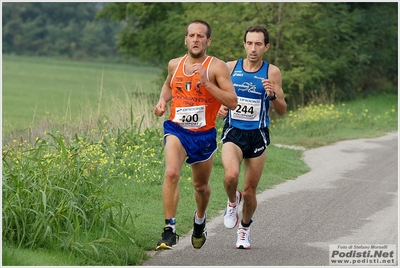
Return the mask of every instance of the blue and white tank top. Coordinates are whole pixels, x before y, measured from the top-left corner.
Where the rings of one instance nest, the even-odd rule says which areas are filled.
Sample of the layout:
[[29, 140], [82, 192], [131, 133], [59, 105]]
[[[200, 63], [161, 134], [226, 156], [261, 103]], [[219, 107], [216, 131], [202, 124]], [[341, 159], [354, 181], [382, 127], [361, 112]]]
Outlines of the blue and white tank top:
[[268, 114], [269, 106], [269, 98], [262, 84], [262, 79], [268, 79], [268, 71], [269, 63], [265, 61], [257, 72], [246, 72], [243, 68], [243, 59], [239, 59], [236, 64], [234, 69], [231, 74], [231, 78], [238, 98], [238, 104], [235, 110], [229, 110], [228, 119], [229, 125], [244, 130], [253, 130], [268, 127], [270, 123]]

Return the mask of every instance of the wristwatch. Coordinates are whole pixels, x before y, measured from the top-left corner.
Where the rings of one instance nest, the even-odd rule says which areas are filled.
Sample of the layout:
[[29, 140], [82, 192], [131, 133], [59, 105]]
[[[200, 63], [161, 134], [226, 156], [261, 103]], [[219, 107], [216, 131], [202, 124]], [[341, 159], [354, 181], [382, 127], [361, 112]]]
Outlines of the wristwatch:
[[272, 101], [276, 99], [277, 99], [277, 95], [275, 91], [274, 93], [273, 91], [274, 95], [272, 98], [270, 97], [271, 102]]

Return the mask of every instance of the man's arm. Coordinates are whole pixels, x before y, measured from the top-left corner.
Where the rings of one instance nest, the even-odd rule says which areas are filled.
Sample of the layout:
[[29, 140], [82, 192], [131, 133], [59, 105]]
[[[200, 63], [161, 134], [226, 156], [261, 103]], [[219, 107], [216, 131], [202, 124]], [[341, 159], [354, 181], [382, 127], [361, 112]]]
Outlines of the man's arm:
[[271, 64], [270, 64], [268, 72], [268, 77], [270, 78], [267, 80], [273, 83], [264, 83], [264, 87], [266, 88], [267, 93], [270, 97], [271, 99], [274, 95], [273, 91], [277, 93], [277, 99], [271, 101], [273, 109], [279, 114], [282, 115], [286, 113], [287, 104], [284, 98], [284, 93], [282, 87], [282, 78], [280, 70], [275, 66]]
[[172, 89], [170, 86], [171, 80], [174, 72], [179, 62], [179, 58], [177, 59], [173, 59], [169, 61], [168, 66], [168, 74], [166, 79], [162, 87], [160, 95], [159, 101], [155, 107], [154, 109], [154, 113], [158, 116], [162, 116], [165, 112], [167, 103], [172, 99]]
[[[237, 97], [231, 80], [229, 71], [228, 67], [226, 63], [216, 58], [214, 58], [212, 62], [212, 66], [210, 66], [210, 77], [214, 82], [207, 80], [201, 81], [202, 85], [206, 87], [206, 88], [221, 104], [226, 106], [231, 109], [235, 109], [237, 105]], [[214, 79], [211, 78], [214, 77]]]
[[[226, 117], [228, 113], [228, 109], [225, 105], [221, 105], [221, 106], [218, 112], [217, 116], [222, 119]], [[225, 63], [227, 64], [230, 76], [237, 62], [237, 60], [234, 61], [231, 61]]]

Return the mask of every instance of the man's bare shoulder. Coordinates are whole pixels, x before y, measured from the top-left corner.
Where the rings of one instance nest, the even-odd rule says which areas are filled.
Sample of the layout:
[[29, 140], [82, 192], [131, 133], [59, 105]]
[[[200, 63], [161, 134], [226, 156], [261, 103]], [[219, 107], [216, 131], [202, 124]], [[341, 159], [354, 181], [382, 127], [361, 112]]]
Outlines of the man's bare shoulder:
[[182, 58], [183, 58], [183, 56], [181, 57], [174, 58], [169, 61], [168, 66], [177, 66]]
[[213, 58], [212, 62], [214, 62], [218, 64], [224, 64], [226, 63], [217, 57], [216, 56], [212, 56]]
[[232, 66], [232, 68], [236, 65], [238, 60], [234, 60], [232, 61], [227, 61], [226, 63], [230, 69]]
[[225, 69], [226, 67], [227, 69], [227, 64], [222, 60], [214, 56], [213, 57], [213, 58], [211, 66], [214, 70], [218, 71], [221, 68]]
[[275, 73], [273, 74], [280, 73], [280, 69], [275, 65], [271, 64], [269, 64], [269, 73]]
[[171, 59], [168, 63], [168, 69], [170, 73], [173, 73], [177, 67], [179, 63], [183, 57], [184, 56], [176, 58]]

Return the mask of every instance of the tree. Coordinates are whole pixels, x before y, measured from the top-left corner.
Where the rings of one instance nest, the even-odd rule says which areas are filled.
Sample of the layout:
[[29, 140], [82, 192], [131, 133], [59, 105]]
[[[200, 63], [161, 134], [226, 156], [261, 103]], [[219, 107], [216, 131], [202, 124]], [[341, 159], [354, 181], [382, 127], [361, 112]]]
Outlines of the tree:
[[179, 28], [180, 20], [174, 22], [170, 21], [178, 14], [182, 12], [182, 3], [178, 2], [167, 3], [161, 2], [154, 3], [140, 2], [135, 2], [121, 3], [119, 2], [110, 4], [97, 14], [97, 18], [107, 18], [113, 21], [120, 21], [124, 23], [126, 27], [119, 33], [119, 46], [121, 50], [127, 57], [132, 56], [137, 56], [141, 59], [151, 62], [156, 66], [163, 67], [165, 63], [175, 51], [180, 51], [178, 45], [179, 41], [168, 38], [171, 33], [170, 28], [172, 22], [175, 26]]
[[108, 57], [117, 55], [116, 42], [116, 34], [123, 29], [120, 23], [112, 23], [107, 20], [95, 20], [95, 16], [106, 3], [65, 3], [43, 2], [12, 3], [3, 3], [3, 53], [14, 53], [20, 55], [53, 56], [64, 56], [75, 59], [85, 59], [94, 58], [107, 55]]
[[66, 56], [73, 59], [84, 59], [115, 56], [119, 51], [126, 57], [137, 57], [163, 69], [162, 81], [166, 74], [168, 61], [187, 52], [183, 42], [187, 24], [193, 19], [201, 19], [209, 22], [212, 27], [212, 43], [207, 52], [225, 61], [245, 57], [243, 46], [243, 33], [248, 26], [257, 24], [266, 26], [270, 34], [270, 48], [263, 59], [281, 68], [285, 96], [291, 108], [307, 104], [312, 101], [329, 102], [352, 99], [364, 94], [374, 94], [387, 91], [397, 93], [398, 66], [397, 48], [398, 16], [397, 3], [295, 2], [142, 2], [82, 3], [21, 2], [23, 3], [3, 3], [3, 53], [56, 56]]

